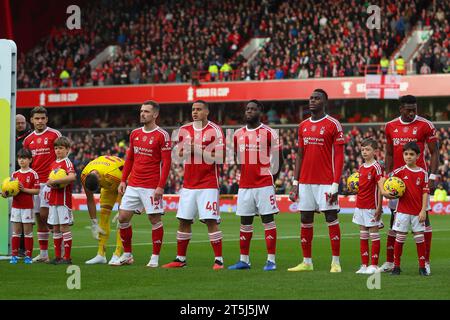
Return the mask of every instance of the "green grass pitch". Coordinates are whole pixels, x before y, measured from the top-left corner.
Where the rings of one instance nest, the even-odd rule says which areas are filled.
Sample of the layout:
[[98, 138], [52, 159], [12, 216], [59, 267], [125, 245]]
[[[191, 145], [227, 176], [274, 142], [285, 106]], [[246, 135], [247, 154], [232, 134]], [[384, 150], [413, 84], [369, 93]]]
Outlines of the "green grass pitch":
[[[89, 229], [90, 223], [86, 212], [76, 212], [73, 233], [73, 262], [81, 269], [81, 290], [68, 290], [66, 283], [69, 276], [66, 272], [67, 266], [58, 266], [39, 264], [25, 265], [20, 260], [18, 265], [10, 265], [8, 261], [0, 261], [0, 299], [227, 299], [284, 299], [450, 299], [450, 258], [448, 248], [450, 237], [450, 216], [431, 216], [434, 230], [432, 252], [432, 276], [424, 278], [418, 275], [417, 253], [411, 234], [407, 238], [402, 263], [403, 274], [397, 278], [381, 273], [380, 289], [369, 290], [366, 283], [369, 276], [354, 274], [360, 265], [358, 227], [351, 222], [351, 215], [340, 215], [342, 237], [341, 254], [342, 274], [330, 274], [331, 252], [327, 229], [323, 215], [316, 215], [313, 246], [313, 258], [315, 271], [305, 273], [287, 272], [287, 268], [297, 265], [300, 261], [301, 253], [299, 238], [300, 218], [299, 214], [279, 214], [276, 218], [278, 231], [277, 254], [278, 271], [263, 272], [266, 255], [263, 229], [259, 217], [255, 217], [255, 227], [250, 254], [253, 269], [237, 271], [225, 270], [213, 271], [213, 252], [208, 239], [206, 226], [197, 221], [193, 226], [193, 236], [187, 253], [188, 267], [181, 269], [150, 269], [145, 267], [151, 253], [151, 228], [146, 216], [133, 216], [133, 246], [135, 262], [132, 266], [113, 267], [106, 265], [85, 265], [84, 262], [96, 254], [97, 247]], [[223, 220], [220, 226], [224, 236], [223, 248], [225, 267], [234, 263], [239, 259], [239, 219], [233, 214], [223, 214]], [[159, 265], [169, 262], [175, 257], [177, 220], [174, 213], [167, 213], [164, 217], [165, 234]], [[386, 233], [383, 228], [380, 265], [384, 261]], [[116, 231], [111, 234], [108, 250], [108, 258], [112, 255]], [[389, 222], [386, 214], [383, 221]]]

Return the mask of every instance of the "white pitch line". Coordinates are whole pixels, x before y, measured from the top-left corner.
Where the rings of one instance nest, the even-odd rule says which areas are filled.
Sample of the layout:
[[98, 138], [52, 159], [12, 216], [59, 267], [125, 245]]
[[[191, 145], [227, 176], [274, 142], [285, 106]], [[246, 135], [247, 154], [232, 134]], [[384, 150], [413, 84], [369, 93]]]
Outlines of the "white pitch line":
[[[294, 236], [281, 236], [277, 237], [277, 241], [278, 240], [299, 239], [299, 235]], [[88, 246], [73, 246], [72, 249], [96, 248], [99, 246], [97, 245], [90, 245]], [[359, 236], [359, 233], [343, 233], [340, 237], [346, 237]], [[143, 246], [152, 245], [152, 242], [146, 242], [142, 243], [133, 243], [132, 246]], [[211, 240], [191, 240], [190, 243], [209, 243]], [[239, 241], [239, 237], [235, 239], [223, 239], [222, 242], [234, 242]], [[329, 235], [314, 235], [314, 238], [329, 238]], [[450, 229], [437, 229], [432, 232], [441, 232], [450, 231]], [[166, 241], [162, 244], [177, 244], [177, 241]], [[257, 241], [266, 239], [263, 237], [255, 237], [251, 239]], [[115, 247], [115, 245], [107, 245], [107, 247]], [[39, 250], [39, 248], [34, 248], [35, 250]]]

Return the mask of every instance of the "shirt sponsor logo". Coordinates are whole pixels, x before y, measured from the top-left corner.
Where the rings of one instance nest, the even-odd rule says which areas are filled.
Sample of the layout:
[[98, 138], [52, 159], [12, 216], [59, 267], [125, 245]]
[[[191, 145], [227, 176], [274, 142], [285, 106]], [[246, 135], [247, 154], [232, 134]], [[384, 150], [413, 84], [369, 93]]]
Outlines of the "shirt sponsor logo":
[[308, 137], [303, 137], [304, 145], [324, 145], [324, 138]]
[[393, 144], [394, 146], [403, 145], [409, 142], [414, 141], [414, 142], [418, 140], [415, 138], [393, 138]]

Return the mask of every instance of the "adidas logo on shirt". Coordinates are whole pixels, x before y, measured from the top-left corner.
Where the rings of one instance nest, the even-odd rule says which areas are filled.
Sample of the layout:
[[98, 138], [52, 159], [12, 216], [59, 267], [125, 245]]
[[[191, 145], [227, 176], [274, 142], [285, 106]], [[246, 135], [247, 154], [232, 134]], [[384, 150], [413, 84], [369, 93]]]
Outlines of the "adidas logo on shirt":
[[406, 176], [402, 179], [407, 180], [408, 178], [408, 176]]
[[398, 129], [395, 129], [394, 132], [397, 133], [398, 131]]

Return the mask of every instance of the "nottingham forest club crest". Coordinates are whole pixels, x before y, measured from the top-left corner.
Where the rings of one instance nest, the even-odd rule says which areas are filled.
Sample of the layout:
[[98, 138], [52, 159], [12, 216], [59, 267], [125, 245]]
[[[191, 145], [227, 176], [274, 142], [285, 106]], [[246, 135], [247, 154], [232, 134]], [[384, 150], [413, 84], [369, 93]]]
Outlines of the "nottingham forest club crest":
[[320, 132], [321, 135], [323, 135], [325, 130], [325, 127], [321, 127]]
[[421, 182], [421, 179], [419, 178], [417, 178], [416, 185], [418, 185], [419, 186]]
[[417, 133], [417, 127], [414, 127], [413, 130], [413, 134], [416, 135]]

